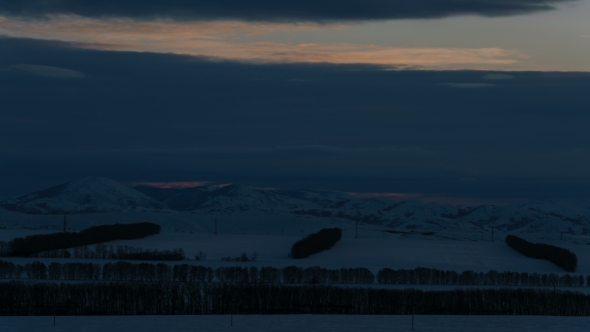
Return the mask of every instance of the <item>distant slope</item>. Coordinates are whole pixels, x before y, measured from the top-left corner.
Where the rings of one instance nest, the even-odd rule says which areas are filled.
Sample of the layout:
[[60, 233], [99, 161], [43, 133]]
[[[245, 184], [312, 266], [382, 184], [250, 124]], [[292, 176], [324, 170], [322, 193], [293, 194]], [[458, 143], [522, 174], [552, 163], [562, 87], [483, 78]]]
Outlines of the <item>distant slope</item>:
[[136, 186], [134, 189], [147, 195], [155, 199], [168, 208], [172, 210], [181, 211], [192, 211], [197, 209], [203, 204], [213, 197], [223, 195], [227, 195], [231, 194], [232, 186], [217, 188], [219, 189], [213, 189], [209, 187], [179, 188], [162, 188], [147, 186]]
[[138, 189], [160, 201], [170, 209], [184, 211], [207, 216], [230, 216], [241, 217], [261, 215], [274, 215], [278, 218], [282, 218], [286, 215], [293, 215], [327, 221], [338, 220], [383, 226], [406, 232], [432, 232], [450, 236], [458, 232], [470, 233], [473, 238], [490, 236], [492, 229], [505, 233], [558, 234], [562, 233], [579, 236], [590, 236], [590, 209], [555, 201], [537, 201], [524, 204], [505, 206], [493, 206], [461, 207], [416, 201], [396, 201], [380, 198], [359, 198], [340, 192], [313, 190], [268, 190], [232, 185], [221, 188], [163, 189], [150, 188]]
[[463, 207], [417, 201], [394, 201], [383, 198], [360, 198], [341, 192], [318, 190], [272, 190], [234, 185], [188, 188], [158, 188], [146, 186], [130, 187], [105, 178], [85, 178], [33, 193], [17, 198], [4, 200], [2, 206], [7, 210], [35, 214], [84, 213], [119, 211], [136, 211], [185, 212], [210, 220], [217, 218], [236, 220], [242, 229], [275, 229], [276, 223], [267, 225], [268, 220], [313, 220], [324, 224], [341, 223], [352, 225], [357, 222], [384, 227], [406, 233], [433, 233], [439, 236], [456, 238], [458, 234], [469, 234], [465, 238], [479, 239], [491, 238], [492, 230], [504, 233], [525, 234], [548, 234], [552, 236], [564, 234], [590, 240], [590, 210], [584, 207], [553, 201], [537, 201], [519, 205]]
[[88, 177], [22, 196], [5, 203], [4, 208], [8, 210], [34, 214], [81, 213], [111, 212], [112, 211], [158, 209], [163, 208], [163, 205], [154, 199], [138, 191], [106, 178], [96, 177]]

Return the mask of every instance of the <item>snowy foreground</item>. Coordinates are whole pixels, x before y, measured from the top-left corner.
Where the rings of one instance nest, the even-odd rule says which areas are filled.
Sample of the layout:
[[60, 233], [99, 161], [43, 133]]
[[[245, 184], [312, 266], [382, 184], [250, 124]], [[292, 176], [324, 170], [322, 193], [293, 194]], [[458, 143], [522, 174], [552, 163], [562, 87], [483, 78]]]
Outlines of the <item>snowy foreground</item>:
[[[417, 235], [404, 235], [365, 231], [359, 232], [359, 239], [354, 238], [354, 234], [345, 233], [342, 239], [331, 249], [301, 260], [288, 259], [288, 254], [291, 246], [305, 235], [315, 231], [310, 229], [300, 235], [286, 234], [220, 234], [216, 236], [209, 233], [181, 233], [167, 232], [139, 240], [125, 240], [109, 242], [114, 246], [125, 245], [162, 250], [182, 248], [191, 260], [167, 263], [173, 264], [182, 263], [200, 265], [215, 268], [222, 266], [272, 266], [280, 268], [292, 265], [303, 267], [318, 266], [332, 269], [366, 267], [374, 273], [385, 267], [397, 269], [413, 269], [418, 267], [433, 268], [444, 270], [486, 272], [490, 270], [506, 271], [565, 274], [563, 270], [548, 261], [528, 258], [514, 251], [502, 241], [493, 242], [463, 241], [435, 238]], [[578, 274], [590, 275], [590, 246], [556, 241], [548, 243], [564, 247], [574, 252], [578, 257]], [[82, 261], [90, 263], [103, 263], [112, 261], [94, 259], [26, 258], [2, 257], [3, 260], [21, 264], [31, 263], [37, 259], [47, 264], [54, 262], [65, 263], [75, 261]], [[8, 241], [16, 237], [42, 233], [38, 230], [0, 230], [0, 240]], [[249, 254], [256, 252], [259, 256], [255, 262], [223, 262], [221, 257], [238, 257], [243, 251]], [[197, 261], [193, 258], [200, 250], [206, 254], [206, 260]]]
[[[0, 329], [4, 332], [30, 331], [41, 332], [49, 331], [54, 332], [69, 331], [92, 332], [105, 331], [114, 332], [135, 330], [144, 332], [155, 331], [172, 331], [176, 332], [191, 331], [337, 331], [412, 331], [412, 316], [368, 316], [314, 315], [226, 316], [95, 316], [87, 317], [73, 316], [56, 318], [56, 326], [53, 326], [53, 317], [0, 317]], [[532, 331], [536, 332], [551, 331], [588, 331], [590, 317], [514, 316], [415, 316], [414, 331]]]

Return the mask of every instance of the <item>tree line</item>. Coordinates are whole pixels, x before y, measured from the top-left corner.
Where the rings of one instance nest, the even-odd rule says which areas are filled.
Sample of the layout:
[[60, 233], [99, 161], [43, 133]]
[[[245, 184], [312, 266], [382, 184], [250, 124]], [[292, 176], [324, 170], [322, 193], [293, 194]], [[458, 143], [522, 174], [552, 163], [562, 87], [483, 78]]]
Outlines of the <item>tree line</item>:
[[[343, 314], [436, 315], [440, 314], [459, 315], [543, 315], [590, 316], [590, 296], [577, 292], [530, 289], [475, 289], [440, 291], [424, 291], [413, 289], [380, 289], [365, 287], [339, 287], [327, 285], [234, 284], [220, 283], [129, 282], [111, 283], [27, 283], [19, 281], [0, 283], [0, 315], [53, 315], [56, 310], [58, 315], [184, 315], [207, 314]], [[53, 304], [68, 304], [54, 309]]]
[[252, 262], [257, 260], [258, 254], [256, 251], [249, 255], [248, 256], [246, 252], [244, 252], [239, 256], [233, 257], [229, 256], [220, 258], [223, 261], [227, 261], [246, 262]]
[[509, 271], [499, 272], [495, 270], [491, 270], [487, 272], [475, 272], [470, 270], [461, 272], [440, 270], [431, 268], [401, 269], [396, 269], [385, 268], [378, 271], [376, 278], [377, 283], [382, 284], [412, 284], [435, 285], [476, 285], [499, 286], [549, 286], [572, 287], [582, 287], [586, 286], [590, 287], [590, 276], [585, 277], [582, 275], [560, 275], [552, 273], [546, 274], [523, 272], [515, 272]]
[[289, 257], [299, 259], [308, 257], [312, 255], [331, 248], [342, 238], [342, 230], [339, 228], [325, 228], [316, 233], [311, 234], [293, 244], [290, 252]]
[[154, 264], [148, 263], [133, 263], [121, 261], [114, 263], [101, 264], [76, 262], [63, 263], [53, 262], [48, 265], [38, 261], [22, 265], [0, 260], [0, 279], [73, 280], [122, 281], [146, 281], [163, 282], [167, 281], [186, 282], [256, 283], [316, 284], [370, 284], [374, 283], [375, 278], [372, 272], [365, 268], [344, 268], [337, 270], [330, 270], [316, 266], [305, 268], [290, 266], [282, 268], [270, 267], [221, 267], [214, 269], [207, 267], [185, 264], [170, 265], [163, 263]]
[[281, 268], [271, 267], [240, 266], [211, 268], [202, 266], [183, 264], [170, 265], [163, 263], [133, 263], [121, 261], [114, 263], [101, 264], [76, 262], [62, 263], [53, 262], [48, 265], [38, 261], [23, 265], [0, 260], [0, 279], [69, 280], [127, 281], [155, 281], [244, 283], [309, 284], [371, 284], [450, 285], [511, 286], [529, 286], [590, 287], [590, 277], [566, 275], [510, 272], [489, 271], [485, 273], [469, 271], [459, 272], [422, 268], [407, 270], [403, 269], [395, 270], [387, 268], [381, 269], [376, 276], [367, 268], [352, 268], [328, 269], [317, 266], [304, 268], [295, 266], [289, 266]]
[[142, 238], [160, 233], [161, 228], [159, 225], [146, 222], [131, 224], [121, 224], [94, 226], [79, 232], [64, 232], [48, 234], [33, 235], [22, 238], [16, 238], [0, 246], [1, 252], [4, 256], [24, 257], [33, 256], [43, 252], [84, 246], [99, 243], [118, 240], [129, 240]]
[[512, 235], [508, 235], [505, 240], [506, 244], [516, 251], [530, 258], [544, 259], [549, 261], [568, 272], [576, 272], [578, 260], [574, 253], [566, 249], [547, 244], [539, 243], [532, 243], [522, 238]]
[[85, 259], [138, 260], [173, 261], [178, 261], [187, 259], [182, 248], [175, 248], [171, 250], [165, 250], [161, 251], [154, 249], [145, 249], [142, 247], [138, 247], [123, 245], [107, 245], [103, 243], [95, 244], [93, 249], [88, 246], [76, 247], [68, 249], [45, 251], [39, 253], [33, 256], [41, 258], [74, 258]]

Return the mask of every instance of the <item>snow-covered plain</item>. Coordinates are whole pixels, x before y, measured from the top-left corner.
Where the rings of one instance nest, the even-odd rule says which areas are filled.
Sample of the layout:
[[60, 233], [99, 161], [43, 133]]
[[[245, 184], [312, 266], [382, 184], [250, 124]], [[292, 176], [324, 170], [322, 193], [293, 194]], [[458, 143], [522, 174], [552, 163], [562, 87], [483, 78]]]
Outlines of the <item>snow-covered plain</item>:
[[[90, 177], [69, 182], [11, 199], [0, 199], [0, 207], [9, 211], [51, 215], [55, 222], [64, 213], [79, 217], [81, 213], [96, 212], [128, 212], [127, 217], [161, 219], [165, 228], [195, 231], [212, 230], [211, 223], [216, 217], [231, 227], [233, 233], [250, 232], [264, 233], [301, 225], [338, 223], [349, 227], [357, 221], [396, 230], [400, 232], [429, 233], [445, 238], [459, 238], [476, 240], [489, 237], [494, 230], [553, 239], [564, 237], [573, 242], [590, 243], [590, 209], [584, 201], [575, 203], [563, 201], [537, 200], [521, 204], [502, 206], [489, 205], [472, 207], [453, 206], [412, 200], [396, 201], [390, 199], [323, 190], [289, 190], [257, 188], [237, 185], [220, 185], [190, 188], [160, 188], [145, 186], [131, 187], [106, 178]], [[33, 218], [37, 221], [48, 218], [12, 215], [7, 219], [0, 210], [0, 228], [35, 228]], [[55, 223], [42, 223], [44, 228], [62, 229], [59, 221]], [[96, 221], [96, 216], [84, 215], [83, 219]], [[154, 218], [154, 212], [159, 213], [161, 218]], [[24, 222], [15, 222], [16, 218]]]
[[[139, 240], [116, 241], [110, 242], [113, 246], [124, 245], [162, 250], [182, 247], [190, 260], [181, 262], [214, 267], [232, 265], [282, 267], [292, 265], [305, 267], [312, 266], [320, 266], [333, 269], [361, 267], [366, 267], [375, 273], [382, 268], [411, 269], [418, 267], [435, 268], [445, 270], [486, 272], [490, 270], [564, 274], [563, 270], [547, 261], [527, 258], [511, 249], [501, 239], [495, 242], [442, 239], [429, 236], [385, 233], [374, 229], [361, 229], [357, 239], [353, 230], [345, 230], [343, 238], [332, 249], [301, 260], [289, 259], [288, 254], [293, 243], [310, 233], [318, 230], [317, 226], [301, 231], [281, 234], [236, 234], [200, 232], [193, 233], [165, 231], [160, 234]], [[544, 241], [572, 250], [578, 257], [578, 274], [590, 274], [590, 246], [556, 241]], [[0, 231], [0, 240], [7, 241], [15, 237], [50, 232], [37, 230], [13, 230], [5, 229]], [[221, 257], [238, 257], [243, 251], [248, 254], [259, 253], [256, 262], [222, 262]], [[11, 258], [5, 257], [1, 259], [22, 263], [38, 260], [46, 262], [55, 261], [66, 262], [74, 259], [32, 258]], [[206, 260], [195, 261], [194, 257], [200, 250], [206, 254]]]
[[[112, 245], [124, 245], [162, 250], [182, 248], [190, 259], [202, 250], [206, 255], [208, 260], [187, 262], [213, 267], [234, 264], [281, 267], [290, 265], [307, 266], [319, 265], [326, 268], [365, 267], [375, 272], [385, 267], [412, 269], [418, 267], [434, 268], [446, 270], [486, 272], [490, 270], [547, 273], [564, 273], [561, 269], [546, 261], [530, 259], [515, 252], [503, 243], [506, 234], [495, 229], [476, 226], [493, 216], [505, 220], [521, 220], [521, 213], [540, 214], [552, 220], [526, 224], [536, 229], [523, 235], [528, 240], [552, 244], [569, 249], [579, 257], [578, 273], [590, 274], [590, 245], [582, 244], [590, 242], [590, 237], [583, 232], [562, 235], [552, 224], [569, 224], [560, 220], [561, 216], [577, 217], [585, 215], [587, 209], [548, 202], [524, 205], [515, 211], [489, 206], [456, 211], [447, 206], [406, 202], [398, 204], [372, 199], [361, 200], [345, 199], [344, 193], [317, 191], [286, 192], [240, 187], [231, 188], [231, 194], [221, 193], [212, 196], [196, 211], [178, 211], [159, 207], [149, 199], [141, 192], [105, 178], [86, 178], [19, 198], [23, 202], [30, 198], [34, 202], [53, 199], [57, 205], [69, 203], [81, 205], [80, 211], [85, 211], [87, 201], [100, 207], [96, 211], [114, 211], [108, 207], [114, 204], [120, 207], [121, 211], [67, 215], [67, 231], [76, 231], [97, 225], [120, 223], [151, 222], [162, 226], [161, 234], [143, 239], [130, 241], [113, 241]], [[60, 214], [26, 214], [0, 208], [0, 240], [7, 241], [17, 237], [63, 230], [64, 216]], [[403, 219], [426, 224], [416, 228], [403, 228], [395, 234], [385, 232], [393, 230], [385, 225], [358, 223], [358, 239], [356, 223], [350, 219], [293, 213], [293, 209], [325, 209], [320, 211], [336, 210], [352, 204], [346, 214], [393, 210], [403, 214]], [[289, 259], [288, 254], [292, 244], [303, 237], [326, 227], [340, 227], [343, 231], [343, 239], [332, 249], [302, 260]], [[467, 223], [451, 218], [445, 222], [445, 228], [434, 232], [422, 231], [433, 225], [434, 216], [466, 214], [476, 219]], [[249, 263], [222, 262], [221, 257], [238, 257], [242, 252], [259, 254], [257, 261]], [[22, 262], [35, 259], [14, 259]]]
[[[412, 316], [377, 316], [367, 315], [359, 316], [337, 315], [262, 315], [234, 316], [221, 315], [219, 316], [74, 316], [56, 318], [56, 326], [53, 326], [53, 317], [0, 317], [0, 329], [4, 332], [67, 332], [75, 331], [84, 332], [125, 332], [134, 330], [143, 332], [162, 331], [186, 332], [191, 331], [208, 331], [212, 332], [231, 331], [257, 332], [264, 331], [326, 331], [348, 332], [353, 331], [375, 332], [386, 331], [412, 331]], [[505, 331], [534, 332], [587, 331], [590, 324], [590, 317], [517, 316], [414, 316], [414, 331]]]
[[[492, 238], [491, 228], [475, 227], [479, 221], [488, 219], [492, 214], [507, 220], [514, 215], [496, 207], [484, 207], [470, 212], [473, 222], [454, 223], [429, 235], [424, 233], [432, 222], [411, 212], [424, 208], [407, 203], [396, 208], [409, 210], [403, 215], [411, 220], [402, 231], [394, 234], [384, 225], [359, 224], [357, 233], [355, 222], [349, 219], [325, 218], [281, 210], [282, 201], [269, 198], [260, 193], [238, 196], [248, 198], [243, 202], [225, 201], [227, 197], [221, 196], [217, 205], [210, 205], [218, 211], [210, 215], [207, 211], [186, 212], [152, 208], [158, 205], [143, 197], [121, 189], [117, 193], [124, 201], [107, 200], [118, 206], [132, 199], [134, 205], [147, 205], [141, 208], [132, 207], [123, 211], [87, 214], [68, 214], [67, 219], [68, 230], [75, 231], [96, 225], [119, 223], [152, 222], [162, 225], [161, 234], [139, 240], [111, 242], [112, 246], [123, 245], [161, 250], [183, 248], [190, 260], [168, 264], [186, 263], [213, 267], [224, 266], [319, 266], [332, 269], [366, 267], [375, 273], [385, 267], [396, 269], [433, 268], [445, 270], [486, 272], [490, 270], [566, 274], [561, 269], [546, 261], [526, 258], [509, 248], [503, 241], [506, 234], [495, 231]], [[253, 315], [233, 317], [233, 326], [230, 326], [230, 316], [161, 316], [57, 317], [57, 326], [53, 327], [53, 317], [0, 317], [0, 331], [128, 331], [135, 328], [145, 331], [411, 331], [411, 316], [395, 316]], [[415, 331], [587, 331], [590, 318], [583, 317], [469, 316], [416, 316]], [[578, 257], [578, 274], [590, 274], [590, 245], [576, 243], [590, 243], [589, 233], [576, 230], [566, 235], [563, 242], [560, 228], [554, 225], [558, 220], [550, 223], [531, 223], [524, 234], [531, 241], [553, 244], [573, 251]], [[0, 241], [7, 241], [16, 237], [61, 231], [63, 226], [63, 215], [32, 215], [0, 209]], [[294, 242], [325, 227], [338, 227], [343, 229], [343, 238], [332, 249], [301, 260], [288, 259], [289, 249]], [[84, 261], [79, 259], [26, 258], [2, 258], [21, 264], [38, 260], [50, 262]], [[224, 262], [221, 257], [238, 257], [243, 252], [248, 254], [259, 253], [256, 262]], [[366, 200], [360, 205], [351, 205], [349, 213], [359, 210], [377, 211], [378, 201]], [[323, 199], [339, 204], [341, 197], [319, 192], [317, 199], [308, 197], [310, 208]], [[539, 211], [553, 208], [544, 204], [540, 206], [527, 206], [526, 210], [556, 218], [560, 216]], [[108, 193], [119, 187], [107, 182], [102, 191]], [[197, 261], [192, 258], [201, 251], [206, 254], [206, 260]], [[578, 214], [578, 210], [568, 209], [562, 215]], [[273, 207], [268, 209], [250, 209], [257, 205]], [[100, 202], [105, 195], [90, 198]], [[434, 213], [440, 215], [444, 212], [435, 209]], [[427, 206], [426, 212], [436, 207]], [[98, 263], [107, 261], [85, 260]], [[213, 234], [216, 227], [219, 235]], [[369, 287], [382, 287], [376, 284]]]
[[[397, 269], [423, 267], [460, 271], [469, 270], [485, 272], [489, 270], [564, 274], [562, 270], [546, 261], [526, 258], [510, 249], [503, 241], [503, 234], [496, 234], [496, 242], [451, 239], [415, 234], [400, 234], [384, 233], [382, 228], [361, 224], [358, 239], [353, 225], [322, 224], [303, 218], [297, 223], [280, 222], [268, 229], [268, 220], [262, 221], [259, 228], [249, 229], [236, 227], [237, 221], [219, 220], [218, 225], [219, 235], [213, 235], [214, 223], [210, 220], [199, 220], [189, 224], [192, 214], [134, 213], [119, 212], [99, 214], [67, 216], [71, 228], [80, 229], [102, 223], [143, 221], [147, 220], [167, 225], [161, 234], [138, 240], [111, 242], [114, 246], [125, 245], [155, 249], [183, 248], [190, 259], [201, 250], [208, 256], [204, 261], [191, 260], [180, 262], [214, 267], [231, 265], [254, 266], [318, 266], [337, 269], [344, 267], [366, 267], [375, 273], [385, 267]], [[379, 331], [411, 331], [411, 316], [373, 316], [311, 315], [245, 315], [233, 316], [233, 326], [230, 326], [231, 316], [73, 316], [56, 318], [57, 325], [53, 327], [53, 317], [0, 317], [0, 332], [34, 331], [38, 332], [79, 331], [89, 332], [108, 331], [113, 332], [134, 330], [149, 331]], [[414, 331], [587, 331], [590, 321], [589, 317], [504, 316], [416, 316]], [[294, 260], [287, 257], [291, 244], [321, 227], [344, 227], [344, 237], [332, 249], [301, 260]], [[63, 216], [40, 216], [16, 214], [23, 219], [27, 218], [32, 229], [0, 229], [0, 240], [48, 232], [55, 232], [63, 221]], [[553, 244], [563, 246], [575, 252], [579, 259], [579, 273], [590, 274], [590, 246], [552, 240]], [[220, 257], [237, 256], [242, 252], [259, 254], [256, 262], [223, 262]], [[1, 258], [21, 263], [37, 260], [67, 262], [73, 259]], [[53, 225], [53, 230], [40, 228], [45, 224]], [[192, 230], [185, 225], [195, 225]]]
[[[354, 234], [348, 234], [331, 249], [301, 260], [288, 259], [288, 255], [291, 245], [303, 236], [292, 235], [226, 234], [215, 235], [206, 233], [185, 234], [181, 233], [165, 233], [135, 241], [117, 241], [113, 243], [165, 249], [182, 247], [190, 258], [201, 250], [207, 255], [207, 260], [197, 262], [211, 267], [232, 264], [236, 262], [221, 262], [221, 257], [229, 256], [234, 257], [243, 252], [249, 253], [258, 252], [257, 262], [251, 263], [241, 263], [262, 266], [283, 266], [294, 265], [307, 267], [317, 265], [327, 268], [338, 269], [344, 267], [365, 267], [375, 272], [385, 267], [410, 269], [421, 267], [460, 271], [471, 270], [478, 272], [486, 272], [490, 270], [549, 273], [563, 273], [561, 269], [545, 260], [530, 259], [514, 251], [502, 242], [482, 242], [435, 239], [425, 236], [371, 233], [367, 232], [354, 239]], [[579, 273], [590, 274], [590, 246], [567, 244], [579, 257]]]

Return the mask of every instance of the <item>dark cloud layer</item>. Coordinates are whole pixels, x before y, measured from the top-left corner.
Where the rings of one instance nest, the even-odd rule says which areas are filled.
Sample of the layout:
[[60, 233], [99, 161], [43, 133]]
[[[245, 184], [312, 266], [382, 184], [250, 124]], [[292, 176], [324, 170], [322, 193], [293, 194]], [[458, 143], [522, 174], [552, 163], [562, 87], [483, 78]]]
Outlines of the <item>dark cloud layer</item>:
[[[579, 195], [590, 190], [590, 138], [587, 128], [590, 118], [590, 75], [586, 73], [542, 73], [528, 72], [502, 73], [511, 79], [489, 80], [501, 74], [472, 71], [393, 71], [371, 66], [248, 64], [207, 60], [194, 57], [165, 54], [84, 50], [68, 43], [0, 38], [0, 170], [1, 196], [22, 194], [39, 188], [39, 179], [48, 185], [83, 176], [100, 175], [123, 181], [203, 180], [246, 183], [261, 186], [322, 188], [355, 191], [410, 191], [474, 197], [537, 197]], [[481, 88], [456, 88], [475, 84], [489, 84]]]
[[181, 20], [208, 20], [231, 19], [254, 21], [324, 21], [438, 18], [459, 15], [501, 16], [523, 14], [538, 11], [554, 9], [554, 5], [573, 0], [362, 0], [227, 0], [161, 0], [157, 1], [129, 0], [0, 0], [0, 13], [23, 16], [37, 16], [49, 14], [73, 14], [90, 17], [125, 17], [137, 19], [171, 18]]

